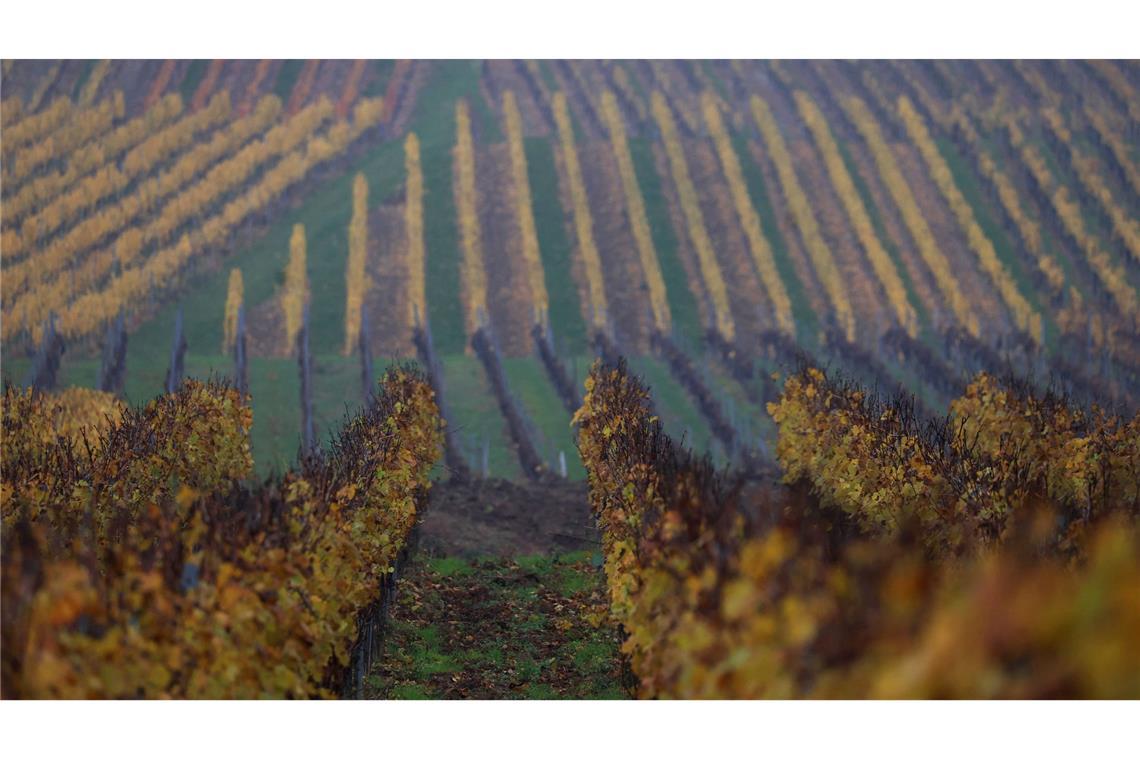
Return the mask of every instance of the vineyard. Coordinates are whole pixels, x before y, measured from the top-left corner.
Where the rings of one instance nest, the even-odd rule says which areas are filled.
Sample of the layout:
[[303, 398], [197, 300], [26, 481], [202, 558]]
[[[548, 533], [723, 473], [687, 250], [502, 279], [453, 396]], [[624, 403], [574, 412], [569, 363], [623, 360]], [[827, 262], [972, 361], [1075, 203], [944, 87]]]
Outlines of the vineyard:
[[641, 697], [706, 698], [1047, 698], [1051, 697], [1134, 698], [1140, 673], [1135, 596], [1140, 540], [1137, 528], [1140, 421], [1085, 414], [1054, 395], [1041, 397], [981, 374], [952, 405], [947, 422], [922, 421], [905, 400], [885, 401], [809, 367], [790, 377], [779, 400], [768, 407], [779, 428], [778, 457], [786, 490], [724, 474], [666, 436], [645, 387], [624, 366], [598, 363], [587, 380], [585, 402], [576, 419], [590, 480], [590, 500], [602, 530], [611, 613], [627, 634], [623, 645]]
[[[1136, 697], [1140, 674], [1135, 596], [1140, 552], [1140, 66], [1131, 61], [6, 60], [0, 90], [0, 338], [3, 354], [4, 697], [481, 696], [794, 697]], [[514, 623], [478, 635], [509, 640], [532, 616], [558, 628], [518, 638], [528, 655], [507, 668], [546, 674], [530, 685], [485, 674], [507, 655], [465, 656], [462, 626], [433, 641], [413, 632], [430, 609], [459, 605], [474, 626], [486, 612], [469, 598], [484, 577], [503, 584], [493, 601]], [[391, 660], [393, 645], [451, 665]], [[421, 607], [400, 606], [398, 576]], [[485, 563], [479, 540], [511, 560]], [[581, 656], [578, 670], [542, 662]], [[545, 519], [519, 506], [552, 504]]]

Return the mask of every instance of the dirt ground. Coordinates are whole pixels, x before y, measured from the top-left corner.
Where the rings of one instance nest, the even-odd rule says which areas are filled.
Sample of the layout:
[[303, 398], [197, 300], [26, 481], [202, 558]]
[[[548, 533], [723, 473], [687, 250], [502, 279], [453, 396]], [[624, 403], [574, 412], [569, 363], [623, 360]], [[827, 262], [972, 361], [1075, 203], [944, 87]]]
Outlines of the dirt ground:
[[585, 482], [555, 481], [547, 483], [516, 483], [495, 479], [477, 480], [462, 484], [441, 482], [433, 485], [429, 506], [420, 528], [419, 551], [430, 556], [479, 557], [506, 557], [598, 549], [600, 540], [587, 504]]

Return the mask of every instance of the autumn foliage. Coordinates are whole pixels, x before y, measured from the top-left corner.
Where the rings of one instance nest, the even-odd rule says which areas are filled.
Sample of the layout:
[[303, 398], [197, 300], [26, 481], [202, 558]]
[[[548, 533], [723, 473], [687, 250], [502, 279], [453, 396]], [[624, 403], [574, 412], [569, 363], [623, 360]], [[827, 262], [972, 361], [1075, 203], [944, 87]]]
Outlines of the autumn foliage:
[[[281, 103], [276, 97], [266, 95], [250, 115], [235, 119], [204, 142], [187, 145], [194, 135], [230, 114], [228, 96], [219, 93], [207, 108], [176, 120], [166, 111], [182, 112], [177, 95], [162, 100], [153, 116], [126, 124], [121, 141], [142, 140], [121, 161], [125, 169], [106, 165], [61, 198], [59, 204], [88, 204], [107, 191], [104, 186], [140, 177], [135, 189], [95, 215], [86, 216], [54, 235], [34, 253], [14, 261], [5, 256], [3, 336], [9, 341], [27, 330], [35, 341], [49, 313], [59, 315], [59, 329], [70, 341], [97, 333], [125, 307], [135, 309], [151, 300], [140, 297], [177, 288], [195, 256], [223, 247], [251, 216], [268, 208], [315, 167], [341, 154], [360, 136], [379, 124], [383, 106], [377, 98], [357, 101], [351, 120], [332, 123], [334, 107], [323, 97], [286, 120], [280, 121]], [[119, 150], [118, 129], [98, 143], [97, 159]], [[72, 172], [70, 166], [62, 179], [43, 189], [44, 194], [61, 191]], [[43, 211], [48, 228], [56, 230], [54, 203]], [[4, 244], [19, 243], [21, 233], [6, 229]], [[187, 148], [170, 164], [160, 159], [179, 148]], [[41, 220], [27, 227], [27, 235], [39, 234]], [[154, 125], [173, 122], [154, 133]]]
[[285, 341], [284, 352], [288, 354], [293, 351], [297, 336], [301, 329], [304, 309], [309, 300], [309, 283], [308, 279], [305, 229], [302, 224], [294, 224], [290, 239], [288, 263], [285, 272], [285, 279], [280, 298], [285, 327]]
[[241, 270], [235, 267], [231, 269], [228, 281], [227, 294], [224, 313], [223, 334], [223, 353], [229, 353], [233, 350], [237, 337], [239, 313], [243, 305], [244, 297], [244, 285]]
[[9, 392], [3, 403], [3, 694], [5, 698], [232, 698], [332, 696], [338, 688], [357, 632], [357, 618], [376, 598], [412, 526], [440, 448], [440, 422], [431, 389], [415, 371], [399, 367], [385, 375], [374, 404], [347, 424], [326, 453], [306, 458], [295, 471], [252, 489], [242, 482], [251, 469], [248, 436], [252, 413], [232, 388], [192, 381], [101, 430], [92, 429], [81, 443], [63, 437], [45, 442], [41, 411], [56, 403], [41, 396]]
[[779, 127], [766, 102], [755, 94], [750, 101], [754, 119], [761, 132], [777, 170], [780, 184], [815, 270], [827, 294], [840, 329], [848, 341], [854, 341], [856, 332], [854, 315], [847, 293], [847, 289], [831, 251], [824, 239], [812, 205], [797, 175], [792, 157]]
[[521, 239], [523, 259], [536, 322], [546, 326], [549, 304], [534, 215], [523, 135], [521, 118], [514, 93], [509, 90], [503, 93], [502, 109], [504, 126], [507, 133], [514, 198]]
[[672, 326], [672, 318], [660, 264], [650, 229], [643, 196], [634, 167], [624, 123], [614, 93], [606, 89], [601, 96], [602, 116], [605, 122], [622, 186], [624, 204], [638, 252], [638, 256], [648, 287], [650, 304], [656, 329], [663, 334], [668, 334]]
[[642, 697], [706, 698], [821, 697], [946, 698], [1132, 697], [1140, 695], [1140, 611], [1133, 598], [1140, 579], [1137, 420], [1129, 422], [1074, 410], [1055, 397], [1039, 398], [981, 376], [953, 408], [965, 430], [917, 422], [905, 404], [877, 402], [811, 368], [792, 376], [773, 411], [780, 427], [780, 457], [789, 486], [780, 490], [733, 478], [681, 449], [661, 429], [644, 386], [621, 366], [595, 364], [583, 406], [575, 417], [593, 508], [601, 526], [612, 616], [627, 636], [623, 645]]
[[354, 179], [352, 195], [352, 215], [349, 222], [348, 235], [349, 248], [346, 269], [345, 345], [343, 351], [345, 355], [350, 354], [358, 341], [361, 328], [361, 309], [365, 295], [369, 288], [369, 280], [367, 272], [368, 234], [368, 182], [362, 173], [358, 173]]
[[654, 91], [651, 101], [653, 114], [662, 136], [673, 180], [676, 186], [690, 240], [696, 253], [700, 274], [712, 304], [716, 329], [725, 340], [731, 343], [735, 338], [735, 324], [730, 308], [725, 281], [712, 244], [702, 213], [697, 192], [693, 183], [684, 151], [669, 104], [661, 93]]
[[740, 163], [721, 115], [720, 109], [711, 93], [706, 91], [702, 98], [702, 108], [707, 126], [716, 148], [724, 175], [728, 183], [740, 224], [747, 238], [751, 255], [774, 311], [778, 328], [788, 336], [795, 337], [795, 326], [790, 300], [776, 265], [771, 245], [763, 232], [759, 217], [753, 204], [744, 178]]
[[565, 95], [560, 92], [554, 95], [554, 112], [564, 164], [569, 184], [578, 249], [583, 262], [589, 295], [591, 327], [601, 330], [606, 329], [608, 310], [601, 262], [594, 236], [593, 222]]
[[404, 142], [406, 180], [405, 195], [405, 213], [406, 261], [408, 269], [408, 307], [407, 324], [414, 329], [426, 321], [427, 312], [426, 297], [426, 253], [423, 224], [423, 208], [424, 184], [421, 161], [420, 143], [415, 133], [410, 132]]
[[486, 293], [486, 277], [481, 227], [478, 214], [475, 152], [469, 108], [465, 99], [456, 102], [456, 141], [454, 152], [455, 193], [462, 250], [462, 278], [467, 332], [472, 335], [478, 329], [487, 312]]
[[928, 267], [939, 290], [957, 321], [967, 332], [976, 337], [981, 334], [978, 321], [945, 254], [937, 242], [889, 145], [885, 139], [874, 115], [865, 103], [856, 98], [848, 98], [843, 104], [845, 112], [865, 141], [886, 187], [896, 204], [922, 258]]

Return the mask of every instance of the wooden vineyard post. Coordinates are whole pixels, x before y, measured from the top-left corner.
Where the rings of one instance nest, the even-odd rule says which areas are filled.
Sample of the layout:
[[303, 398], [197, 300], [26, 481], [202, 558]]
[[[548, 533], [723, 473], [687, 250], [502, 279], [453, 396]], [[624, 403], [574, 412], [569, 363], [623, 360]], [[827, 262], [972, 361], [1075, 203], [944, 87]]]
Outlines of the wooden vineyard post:
[[370, 406], [371, 402], [373, 385], [373, 363], [370, 342], [370, 329], [366, 304], [362, 303], [360, 307], [360, 324], [358, 334], [358, 348], [361, 364], [362, 395], [365, 406]]
[[424, 366], [442, 417], [446, 424], [444, 428], [445, 452], [445, 463], [450, 472], [452, 479], [462, 482], [469, 478], [470, 470], [457, 441], [443, 386], [442, 368], [436, 356], [430, 326], [426, 322], [414, 328], [413, 339], [420, 362]]
[[581, 405], [581, 400], [573, 379], [577, 375], [567, 372], [565, 365], [556, 353], [549, 326], [545, 327], [536, 323], [532, 328], [532, 333], [540, 359], [568, 412], [573, 415]]
[[309, 456], [313, 451], [315, 436], [313, 426], [312, 412], [311, 357], [309, 351], [309, 309], [306, 303], [302, 315], [301, 327], [297, 336], [297, 353], [300, 378], [300, 394], [302, 426], [302, 456]]
[[507, 421], [510, 434], [515, 445], [520, 464], [525, 475], [532, 480], [540, 480], [550, 471], [536, 444], [536, 433], [517, 397], [511, 391], [508, 378], [503, 368], [497, 345], [486, 327], [476, 331], [472, 339], [472, 347], [483, 365], [500, 409]]
[[182, 381], [184, 374], [184, 361], [187, 348], [183, 325], [183, 312], [180, 306], [177, 312], [170, 360], [165, 383], [165, 393], [170, 394], [175, 393]]
[[109, 326], [104, 343], [98, 383], [99, 390], [121, 396], [125, 379], [125, 360], [127, 344], [127, 336], [125, 330], [124, 315], [121, 310], [119, 314]]
[[48, 391], [55, 389], [61, 356], [64, 350], [63, 340], [55, 326], [55, 314], [51, 313], [46, 321], [41, 340], [35, 356], [31, 370], [25, 384], [37, 390]]
[[246, 326], [244, 310], [244, 305], [240, 305], [237, 311], [233, 351], [235, 371], [235, 384], [239, 393], [244, 400], [248, 393], [248, 359], [246, 349]]

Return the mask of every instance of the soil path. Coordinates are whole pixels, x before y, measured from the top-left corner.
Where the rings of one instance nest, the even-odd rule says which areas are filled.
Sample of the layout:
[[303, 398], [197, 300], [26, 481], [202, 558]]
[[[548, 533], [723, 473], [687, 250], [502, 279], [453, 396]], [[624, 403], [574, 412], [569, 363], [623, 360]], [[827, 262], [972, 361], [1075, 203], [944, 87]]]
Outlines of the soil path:
[[559, 482], [525, 484], [496, 480], [477, 480], [466, 484], [438, 483], [433, 486], [430, 505], [420, 526], [418, 550], [398, 578], [396, 595], [388, 617], [382, 651], [365, 683], [366, 699], [594, 699], [626, 697], [616, 628], [611, 624], [598, 540], [587, 505], [585, 483]]

